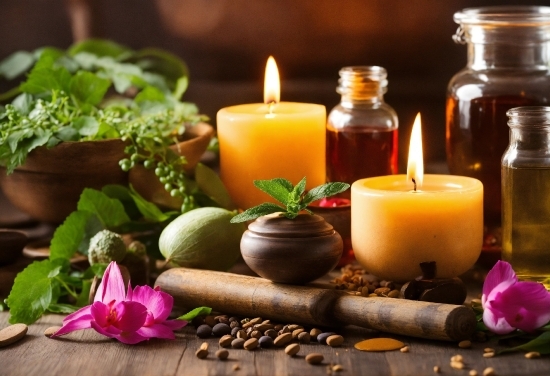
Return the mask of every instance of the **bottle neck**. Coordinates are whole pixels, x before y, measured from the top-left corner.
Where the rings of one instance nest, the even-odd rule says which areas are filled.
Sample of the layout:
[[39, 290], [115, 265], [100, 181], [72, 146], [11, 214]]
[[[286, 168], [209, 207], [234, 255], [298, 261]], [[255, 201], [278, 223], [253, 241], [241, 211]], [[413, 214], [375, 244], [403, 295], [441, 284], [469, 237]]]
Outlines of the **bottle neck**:
[[474, 70], [497, 69], [536, 70], [548, 70], [550, 66], [550, 42], [546, 42], [527, 45], [518, 45], [501, 43], [497, 44], [468, 43], [468, 67]]
[[342, 68], [339, 72], [340, 77], [338, 86], [336, 91], [342, 95], [341, 100], [341, 104], [344, 108], [359, 107], [371, 107], [374, 105], [383, 103], [383, 96], [387, 89], [387, 72], [383, 67], [375, 66], [352, 66]]
[[513, 108], [507, 111], [507, 115], [509, 118], [508, 124], [510, 127], [510, 147], [519, 151], [528, 151], [539, 152], [543, 150], [550, 151], [550, 107], [538, 106], [526, 106], [522, 107]]
[[342, 95], [340, 105], [346, 108], [356, 107], [371, 107], [375, 105], [384, 103], [383, 91], [372, 95], [360, 95], [344, 94]]

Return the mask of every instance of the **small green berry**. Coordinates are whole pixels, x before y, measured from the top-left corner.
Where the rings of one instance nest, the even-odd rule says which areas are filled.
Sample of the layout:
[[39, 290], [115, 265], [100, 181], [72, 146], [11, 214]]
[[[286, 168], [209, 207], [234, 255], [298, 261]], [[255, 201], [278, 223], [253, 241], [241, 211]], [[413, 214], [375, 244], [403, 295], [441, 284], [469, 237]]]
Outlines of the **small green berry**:
[[140, 158], [139, 154], [132, 154], [130, 159], [135, 162], [139, 160]]
[[164, 174], [164, 169], [161, 167], [157, 167], [155, 170], [155, 175], [159, 177], [163, 176]]
[[171, 191], [172, 189], [172, 185], [170, 183], [166, 183], [164, 186], [165, 190], [167, 191]]
[[173, 197], [176, 197], [180, 195], [180, 193], [178, 189], [173, 189], [170, 191], [170, 195]]
[[150, 160], [145, 160], [144, 163], [144, 167], [147, 169], [152, 169], [150, 168], [154, 167], [154, 161]]

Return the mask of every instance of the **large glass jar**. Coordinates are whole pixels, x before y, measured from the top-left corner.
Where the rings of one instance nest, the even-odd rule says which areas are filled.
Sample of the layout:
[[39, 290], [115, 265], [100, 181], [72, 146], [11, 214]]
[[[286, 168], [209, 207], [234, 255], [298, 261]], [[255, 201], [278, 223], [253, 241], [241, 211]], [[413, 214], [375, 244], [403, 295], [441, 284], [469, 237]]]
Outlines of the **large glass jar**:
[[550, 289], [550, 217], [550, 107], [533, 106], [514, 108], [508, 111], [510, 132], [510, 143], [502, 159], [502, 220], [503, 240], [502, 258], [511, 263], [519, 279], [543, 282]]
[[[329, 114], [327, 122], [326, 161], [327, 181], [337, 181], [351, 184], [355, 181], [364, 178], [397, 173], [398, 118], [392, 107], [385, 103], [383, 95], [387, 90], [387, 73], [384, 68], [377, 66], [352, 66], [343, 68], [339, 71], [340, 77], [337, 92], [342, 95], [340, 104], [334, 107]], [[339, 196], [350, 199], [350, 189]]]
[[550, 7], [522, 6], [501, 6], [496, 7], [468, 8], [454, 14], [454, 20], [460, 25], [454, 38], [456, 42], [466, 44], [468, 53], [467, 65], [452, 78], [448, 86], [446, 116], [446, 132], [447, 160], [451, 174], [464, 175], [480, 179], [484, 185], [484, 216], [486, 227], [484, 250], [500, 250], [501, 196], [500, 165], [501, 157], [508, 144], [508, 132], [506, 111], [513, 107], [546, 104], [550, 102]]

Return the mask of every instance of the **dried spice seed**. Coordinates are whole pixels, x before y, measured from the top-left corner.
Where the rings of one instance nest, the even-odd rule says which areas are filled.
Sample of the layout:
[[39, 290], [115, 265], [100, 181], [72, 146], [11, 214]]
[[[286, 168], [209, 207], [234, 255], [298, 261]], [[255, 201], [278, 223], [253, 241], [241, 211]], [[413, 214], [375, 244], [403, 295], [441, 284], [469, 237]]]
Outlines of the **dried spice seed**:
[[204, 325], [200, 325], [197, 329], [196, 334], [199, 338], [207, 338], [211, 336], [212, 334], [212, 327], [206, 324], [202, 324]]
[[297, 338], [300, 333], [304, 332], [304, 329], [300, 328], [298, 329], [294, 329], [296, 330], [292, 331], [292, 338], [295, 339]]
[[245, 330], [240, 330], [236, 332], [238, 333], [237, 334], [236, 337], [242, 339], [247, 340], [249, 337]]
[[470, 348], [472, 344], [471, 341], [467, 340], [464, 340], [458, 343], [458, 347], [463, 348]]
[[469, 372], [469, 376], [478, 376], [478, 374], [476, 370], [470, 370]]
[[399, 298], [400, 294], [400, 291], [398, 290], [393, 290], [389, 292], [387, 296], [390, 298]]
[[230, 324], [230, 328], [232, 329], [236, 328], [240, 328], [240, 323], [237, 321], [231, 321]]
[[217, 324], [215, 317], [216, 316], [208, 315], [210, 316], [206, 316], [204, 320], [204, 323], [212, 328], [213, 327]]
[[258, 339], [254, 338], [251, 338], [246, 341], [245, 342], [243, 346], [244, 348], [245, 349], [251, 351], [249, 350], [254, 350], [258, 345]]
[[324, 332], [326, 333], [322, 333], [317, 336], [317, 341], [322, 344], [326, 344], [326, 342], [327, 338], [331, 336], [336, 334], [337, 333], [329, 332]]
[[433, 369], [434, 373], [439, 373], [440, 371], [440, 367], [438, 366], [434, 366]]
[[240, 370], [240, 366], [238, 364], [234, 364], [236, 365], [233, 365], [233, 370], [235, 371]]
[[305, 344], [309, 344], [311, 340], [310, 334], [306, 332], [303, 332], [298, 335], [298, 341], [301, 343]]
[[459, 370], [464, 368], [464, 363], [460, 362], [452, 362], [451, 361], [450, 366], [455, 369], [459, 369]]
[[286, 333], [279, 335], [274, 341], [274, 345], [280, 347], [284, 346], [289, 343], [292, 339], [292, 334], [290, 333]]
[[332, 335], [326, 338], [326, 344], [332, 347], [337, 347], [342, 345], [344, 341], [344, 338], [340, 335]]
[[318, 353], [309, 353], [305, 358], [306, 362], [310, 364], [317, 364], [321, 363], [324, 359], [324, 357], [322, 354]]
[[452, 357], [451, 358], [451, 362], [463, 362], [463, 358], [462, 355], [456, 355]]
[[495, 349], [491, 348], [484, 348], [484, 353], [495, 352]]
[[410, 347], [406, 346], [402, 348], [401, 347], [400, 352], [404, 353], [408, 353], [409, 352], [409, 348]]
[[27, 325], [20, 323], [14, 324], [6, 327], [0, 330], [0, 347], [7, 346], [18, 341], [23, 338], [26, 334], [28, 330]]
[[268, 336], [272, 338], [273, 339], [274, 339], [278, 336], [277, 332], [273, 329], [269, 329], [264, 332], [265, 337], [266, 336]]
[[205, 343], [202, 343], [200, 347], [195, 353], [196, 357], [200, 359], [205, 359], [208, 355], [208, 343], [204, 342]]
[[379, 296], [387, 296], [387, 295], [391, 290], [390, 288], [384, 287], [380, 287], [375, 290], [374, 293]]
[[534, 352], [529, 352], [525, 354], [525, 358], [529, 359], [540, 358], [541, 354], [538, 352], [536, 352], [532, 351]]
[[493, 352], [486, 352], [488, 353], [484, 353], [483, 356], [485, 358], [490, 358], [495, 356], [495, 353]]
[[491, 367], [487, 367], [483, 372], [483, 376], [492, 376], [496, 375], [495, 370]]
[[268, 348], [272, 347], [274, 342], [272, 337], [268, 336], [263, 336], [258, 340], [260, 347], [264, 348]]
[[228, 358], [229, 354], [228, 350], [224, 349], [218, 349], [215, 354], [218, 359], [222, 360], [226, 360]]
[[333, 372], [338, 372], [343, 371], [343, 367], [339, 364], [335, 364], [337, 365], [332, 366], [332, 368], [331, 368]]
[[47, 337], [50, 337], [62, 327], [59, 326], [51, 326], [53, 327], [49, 327], [44, 331], [44, 335]]
[[219, 345], [222, 347], [230, 347], [233, 340], [233, 337], [230, 335], [225, 335], [221, 337], [219, 341]]
[[312, 340], [316, 341], [319, 334], [323, 333], [322, 332], [320, 329], [314, 328], [310, 330], [310, 336], [311, 340]]
[[224, 335], [230, 334], [231, 333], [231, 329], [228, 324], [222, 323], [217, 323], [212, 329], [212, 334], [217, 337], [221, 337]]
[[290, 356], [293, 356], [297, 354], [300, 350], [300, 345], [295, 343], [288, 345], [285, 349], [285, 353]]
[[236, 337], [238, 332], [242, 329], [240, 327], [236, 327], [234, 328], [233, 328], [231, 332], [231, 336]]
[[243, 348], [243, 346], [245, 342], [245, 340], [241, 338], [237, 338], [233, 340], [231, 344], [231, 347], [237, 349]]

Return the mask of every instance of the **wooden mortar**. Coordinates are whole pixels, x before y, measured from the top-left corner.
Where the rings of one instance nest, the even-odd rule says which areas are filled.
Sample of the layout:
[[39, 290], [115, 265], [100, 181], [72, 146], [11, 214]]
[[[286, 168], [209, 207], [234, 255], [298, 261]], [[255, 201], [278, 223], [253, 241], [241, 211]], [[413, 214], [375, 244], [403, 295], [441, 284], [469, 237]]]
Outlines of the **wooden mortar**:
[[470, 338], [476, 329], [476, 319], [473, 311], [464, 306], [387, 298], [368, 298], [350, 295], [343, 291], [290, 285], [277, 284], [261, 278], [212, 271], [182, 268], [175, 268], [164, 272], [158, 278], [155, 285], [174, 297], [176, 306], [190, 308], [201, 306], [207, 306], [219, 312], [249, 317], [261, 317], [279, 321], [331, 327], [345, 325], [354, 325], [380, 331], [428, 339], [458, 341]]

